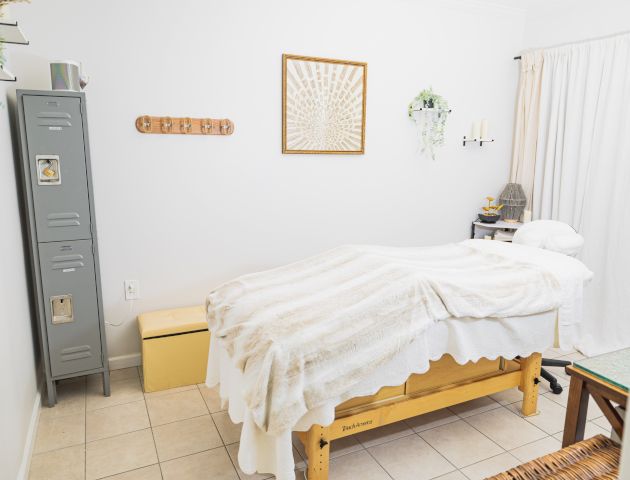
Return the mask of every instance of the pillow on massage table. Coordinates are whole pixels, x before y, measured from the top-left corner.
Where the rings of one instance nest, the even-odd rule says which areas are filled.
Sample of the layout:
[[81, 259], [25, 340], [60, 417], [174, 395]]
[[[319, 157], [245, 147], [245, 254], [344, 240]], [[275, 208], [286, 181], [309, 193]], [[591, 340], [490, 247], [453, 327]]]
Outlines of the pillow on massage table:
[[525, 224], [516, 231], [513, 238], [513, 243], [516, 243], [540, 248], [571, 256], [576, 256], [580, 251], [584, 243], [584, 238], [579, 234], [569, 225], [561, 222], [550, 220], [537, 220]]

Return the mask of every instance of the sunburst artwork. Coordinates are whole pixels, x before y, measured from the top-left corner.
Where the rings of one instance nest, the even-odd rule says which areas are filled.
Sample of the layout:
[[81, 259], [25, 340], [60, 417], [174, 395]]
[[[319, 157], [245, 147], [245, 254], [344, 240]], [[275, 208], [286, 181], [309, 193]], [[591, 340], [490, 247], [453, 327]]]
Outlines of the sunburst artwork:
[[363, 154], [365, 145], [365, 123], [366, 103], [367, 63], [290, 55], [284, 54], [283, 59], [283, 99], [282, 152], [288, 154]]

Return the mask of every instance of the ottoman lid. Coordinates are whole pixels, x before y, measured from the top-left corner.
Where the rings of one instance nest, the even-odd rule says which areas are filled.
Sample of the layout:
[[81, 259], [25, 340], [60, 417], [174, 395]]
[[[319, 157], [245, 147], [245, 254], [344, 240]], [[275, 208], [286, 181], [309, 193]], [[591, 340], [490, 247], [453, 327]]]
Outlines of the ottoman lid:
[[198, 306], [188, 307], [148, 312], [138, 315], [138, 324], [141, 338], [144, 339], [168, 335], [186, 333], [204, 330], [208, 330], [208, 324], [206, 318], [205, 308], [202, 304]]

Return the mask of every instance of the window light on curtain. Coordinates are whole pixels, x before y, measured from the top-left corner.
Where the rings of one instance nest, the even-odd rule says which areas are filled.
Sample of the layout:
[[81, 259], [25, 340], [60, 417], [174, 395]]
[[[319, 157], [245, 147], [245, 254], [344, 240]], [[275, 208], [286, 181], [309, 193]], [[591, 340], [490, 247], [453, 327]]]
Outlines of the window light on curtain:
[[584, 326], [578, 348], [588, 355], [630, 346], [630, 209], [627, 204], [630, 187], [630, 33], [612, 37], [558, 47], [524, 54], [517, 112], [511, 180], [522, 183], [529, 198], [534, 219], [554, 219], [570, 224], [585, 237], [585, 245], [580, 258], [596, 275], [585, 291]]

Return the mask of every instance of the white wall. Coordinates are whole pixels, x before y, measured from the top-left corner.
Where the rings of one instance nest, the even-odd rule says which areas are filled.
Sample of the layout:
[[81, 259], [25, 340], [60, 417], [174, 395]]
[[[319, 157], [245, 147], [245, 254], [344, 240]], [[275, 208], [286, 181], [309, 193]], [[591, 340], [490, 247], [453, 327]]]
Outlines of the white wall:
[[16, 183], [10, 128], [10, 120], [6, 99], [7, 82], [0, 82], [0, 157], [2, 164], [2, 173], [0, 177], [0, 222], [2, 226], [0, 238], [0, 305], [2, 305], [0, 319], [0, 411], [0, 480], [14, 480], [20, 478], [18, 472], [26, 467], [28, 460], [22, 457], [27, 454], [29, 440], [28, 435], [33, 413], [38, 401], [35, 356], [35, 346], [26, 276], [26, 269]]
[[[480, 1], [430, 0], [371, 0], [177, 1], [151, 0], [95, 2], [59, 0], [16, 6], [15, 11], [32, 44], [16, 53], [12, 65], [24, 88], [49, 88], [48, 61], [63, 58], [80, 59], [92, 78], [87, 93], [106, 321], [123, 325], [107, 327], [110, 357], [125, 356], [139, 351], [135, 317], [141, 311], [199, 303], [214, 286], [237, 275], [282, 264], [345, 243], [428, 245], [466, 239], [470, 224], [486, 194], [499, 194], [508, 175], [518, 65], [511, 58], [521, 47], [525, 13]], [[282, 156], [281, 151], [281, 53], [303, 54], [368, 62], [366, 155], [360, 156]], [[436, 161], [418, 156], [416, 131], [406, 115], [407, 104], [421, 89], [430, 86], [447, 98], [454, 109], [447, 131], [447, 144]], [[134, 120], [140, 114], [229, 117], [236, 123], [235, 135], [223, 138], [141, 135], [135, 131]], [[488, 117], [496, 143], [486, 146], [460, 146], [473, 118]], [[124, 301], [123, 279], [139, 279], [141, 299], [132, 304]]]
[[524, 48], [547, 47], [605, 36], [630, 30], [630, 3], [626, 0], [528, 0], [527, 20], [524, 39]]

